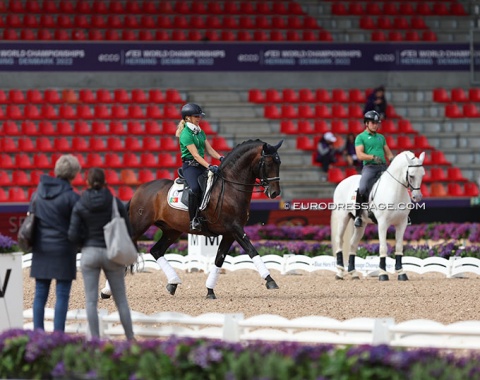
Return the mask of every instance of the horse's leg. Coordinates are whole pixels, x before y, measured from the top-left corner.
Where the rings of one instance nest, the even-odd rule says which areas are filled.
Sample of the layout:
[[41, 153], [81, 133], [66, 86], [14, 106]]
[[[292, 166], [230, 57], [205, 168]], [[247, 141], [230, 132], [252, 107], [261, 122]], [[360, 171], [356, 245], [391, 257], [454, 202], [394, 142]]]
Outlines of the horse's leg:
[[242, 228], [240, 227], [234, 233], [235, 239], [250, 257], [255, 265], [257, 270], [262, 278], [266, 281], [266, 285], [267, 289], [278, 289], [278, 286], [271, 276], [269, 271], [266, 267], [264, 263]]
[[350, 240], [349, 262], [348, 263], [348, 273], [354, 280], [358, 280], [360, 275], [356, 272], [355, 263], [356, 251], [357, 253], [359, 243], [364, 233], [367, 223], [363, 223], [361, 227], [355, 227], [353, 234]]
[[[337, 223], [336, 227], [337, 229], [333, 238], [336, 249], [335, 255], [336, 257], [336, 265], [337, 273], [335, 278], [338, 280], [343, 280], [345, 271], [343, 255], [343, 251], [344, 237], [348, 224], [350, 218], [348, 214], [342, 216], [340, 213], [334, 210], [332, 213], [332, 223]], [[332, 230], [333, 232], [333, 225]]]
[[380, 267], [379, 280], [382, 281], [388, 281], [389, 277], [386, 270], [387, 245], [386, 239], [388, 224], [383, 220], [379, 221], [378, 226], [379, 246], [380, 244], [379, 252], [380, 260], [379, 269]]
[[408, 222], [408, 216], [403, 223], [395, 226], [395, 238], [396, 242], [395, 247], [395, 269], [398, 275], [398, 281], [408, 281], [408, 276], [403, 270], [402, 262], [403, 254], [403, 239], [404, 235]]
[[214, 292], [214, 288], [217, 284], [220, 273], [221, 268], [225, 260], [225, 258], [230, 248], [234, 241], [233, 236], [227, 236], [223, 235], [222, 239], [218, 248], [215, 260], [215, 266], [211, 268], [208, 277], [206, 281], [207, 293], [206, 299], [216, 299], [216, 296]]
[[172, 295], [174, 295], [178, 285], [182, 282], [177, 274], [174, 269], [165, 258], [164, 255], [169, 246], [176, 241], [181, 234], [181, 231], [171, 230], [164, 230], [162, 236], [156, 244], [151, 248], [150, 252], [157, 262], [167, 278], [167, 283], [166, 288], [168, 292]]

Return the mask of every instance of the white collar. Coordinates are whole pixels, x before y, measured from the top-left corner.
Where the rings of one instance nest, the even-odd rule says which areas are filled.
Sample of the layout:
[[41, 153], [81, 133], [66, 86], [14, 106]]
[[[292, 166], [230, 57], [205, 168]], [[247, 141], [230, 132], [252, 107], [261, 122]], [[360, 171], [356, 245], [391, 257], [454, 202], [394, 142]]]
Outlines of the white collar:
[[198, 134], [201, 130], [201, 128], [200, 127], [193, 124], [194, 123], [187, 122], [185, 123], [188, 128], [195, 134]]

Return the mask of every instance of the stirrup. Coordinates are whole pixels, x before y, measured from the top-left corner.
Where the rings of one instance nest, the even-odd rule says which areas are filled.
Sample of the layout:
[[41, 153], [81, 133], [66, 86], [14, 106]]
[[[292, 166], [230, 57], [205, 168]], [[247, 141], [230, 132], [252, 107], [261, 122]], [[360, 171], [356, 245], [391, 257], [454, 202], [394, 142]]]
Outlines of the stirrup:
[[201, 223], [200, 222], [197, 218], [194, 218], [190, 223], [190, 230], [195, 231], [201, 231], [202, 227]]
[[355, 227], [362, 227], [363, 223], [361, 217], [357, 216], [355, 219], [354, 224]]

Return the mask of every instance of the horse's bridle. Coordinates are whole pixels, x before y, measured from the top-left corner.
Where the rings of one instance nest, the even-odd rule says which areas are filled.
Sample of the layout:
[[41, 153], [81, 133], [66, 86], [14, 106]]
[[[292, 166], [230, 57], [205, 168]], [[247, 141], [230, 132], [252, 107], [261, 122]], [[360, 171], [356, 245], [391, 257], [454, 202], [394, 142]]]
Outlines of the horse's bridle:
[[[267, 189], [271, 182], [276, 182], [280, 181], [280, 176], [274, 177], [267, 177], [265, 170], [265, 158], [272, 157], [274, 162], [280, 164], [281, 162], [280, 158], [277, 152], [270, 154], [265, 154], [262, 150], [261, 158], [258, 164], [258, 174], [257, 178], [261, 181], [258, 183], [256, 182], [251, 184], [234, 181], [226, 178], [221, 175], [218, 176], [225, 182], [226, 182], [238, 185], [256, 187], [261, 186]], [[243, 190], [237, 189], [239, 191], [248, 192], [251, 190]]]
[[[272, 182], [276, 182], [280, 181], [280, 177], [279, 176], [275, 177], [267, 177], [266, 173], [265, 172], [265, 158], [268, 157], [272, 157], [274, 162], [280, 164], [281, 162], [280, 158], [277, 152], [276, 152], [272, 154], [265, 154], [262, 150], [262, 155], [259, 164], [259, 175], [261, 172], [262, 176], [263, 177], [257, 177], [261, 180], [259, 185], [265, 188], [269, 186], [271, 181]], [[258, 184], [255, 185], [258, 186]]]
[[414, 167], [421, 167], [424, 165], [420, 164], [415, 164], [417, 165], [408, 165], [407, 168], [405, 177], [406, 185], [402, 182], [395, 178], [388, 170], [388, 168], [386, 171], [392, 178], [407, 189], [414, 190], [420, 190], [420, 187], [416, 188], [410, 183], [409, 178], [409, 168]]

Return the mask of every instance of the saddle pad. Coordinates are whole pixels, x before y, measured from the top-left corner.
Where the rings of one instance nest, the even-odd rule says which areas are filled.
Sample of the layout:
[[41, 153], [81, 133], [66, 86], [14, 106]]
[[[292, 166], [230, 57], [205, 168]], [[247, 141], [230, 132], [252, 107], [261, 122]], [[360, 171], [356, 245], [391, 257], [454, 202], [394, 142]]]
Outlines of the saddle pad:
[[[177, 183], [176, 179], [173, 184], [170, 188], [167, 195], [167, 202], [169, 206], [176, 209], [188, 211], [188, 206], [182, 203], [182, 194], [184, 190], [184, 183]], [[213, 182], [214, 174], [209, 171], [205, 190], [203, 199], [199, 208], [200, 210], [204, 210], [207, 206], [210, 198], [210, 192]]]
[[184, 204], [181, 202], [182, 194], [184, 187], [183, 183], [178, 184], [175, 180], [173, 184], [170, 188], [167, 195], [167, 202], [169, 206], [176, 209], [188, 211], [188, 206]]

